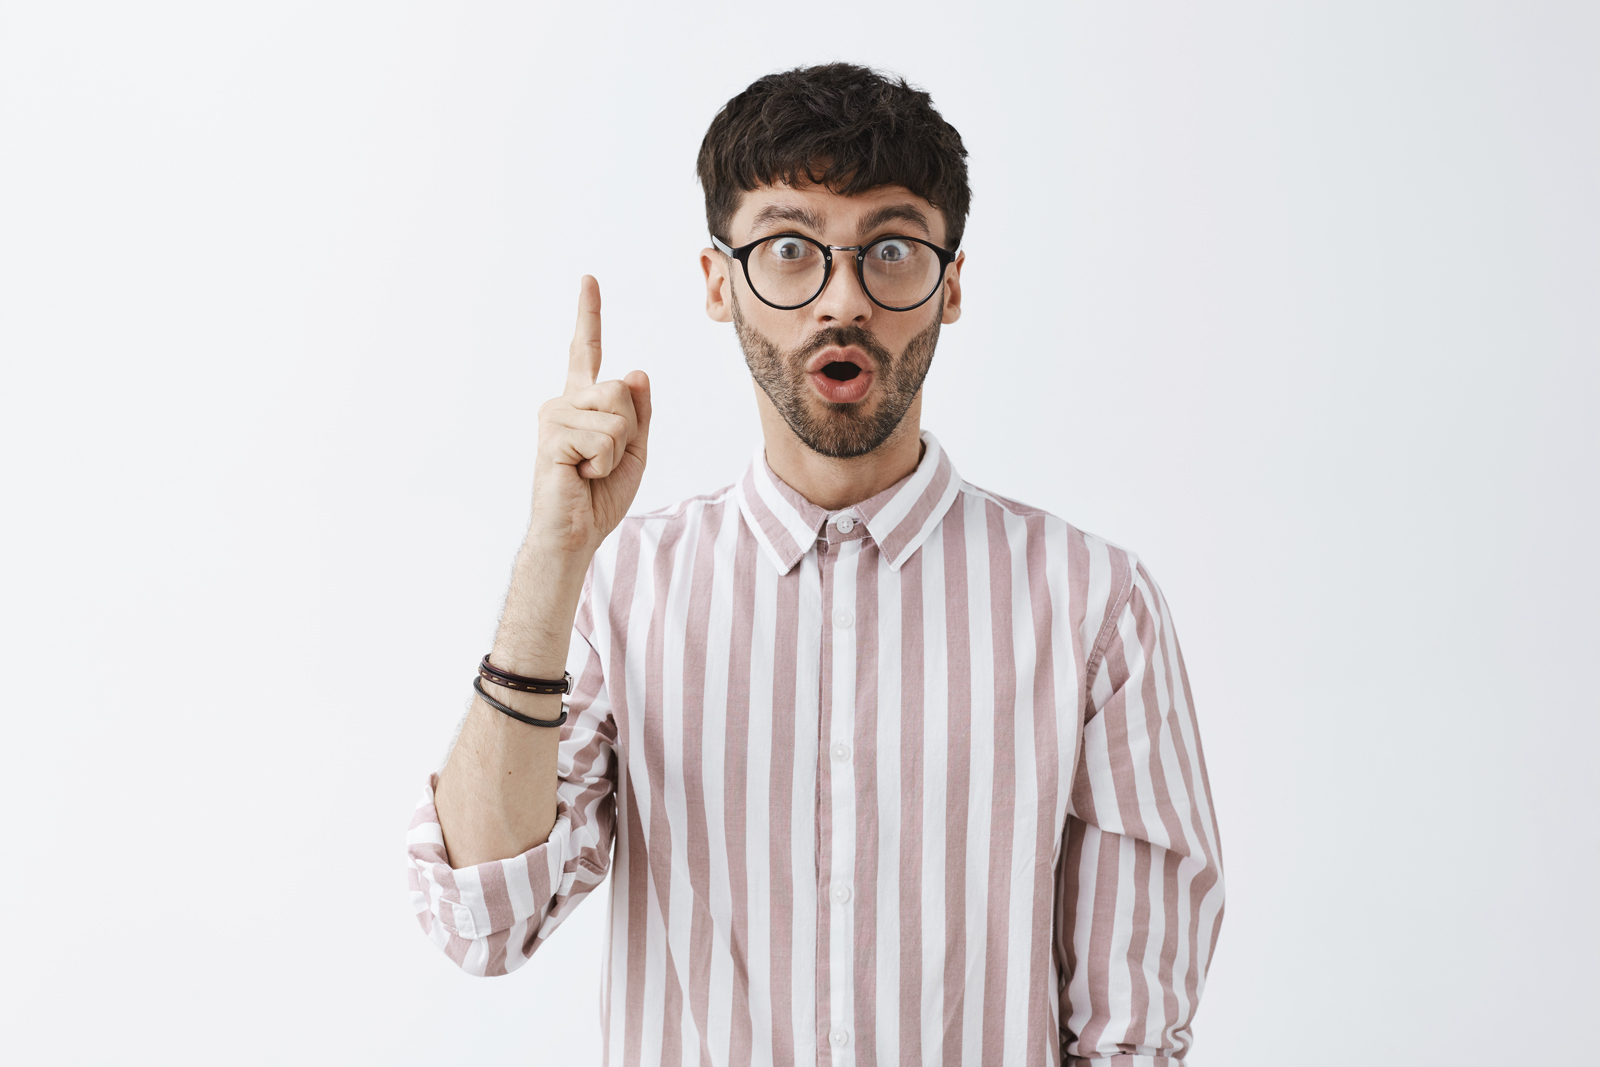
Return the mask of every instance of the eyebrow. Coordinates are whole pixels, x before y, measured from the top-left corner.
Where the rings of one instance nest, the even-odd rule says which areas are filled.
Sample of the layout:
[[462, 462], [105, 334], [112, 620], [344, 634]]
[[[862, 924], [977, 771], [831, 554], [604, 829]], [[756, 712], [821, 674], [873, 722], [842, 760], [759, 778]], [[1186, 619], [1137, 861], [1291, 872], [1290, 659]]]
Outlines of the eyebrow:
[[796, 223], [820, 233], [825, 230], [824, 221], [818, 213], [806, 207], [794, 205], [767, 205], [758, 212], [751, 224], [753, 233], [760, 230], [769, 223], [780, 221]]
[[898, 221], [910, 223], [920, 228], [925, 236], [931, 238], [931, 229], [925, 214], [912, 204], [893, 204], [874, 210], [861, 220], [859, 232], [864, 235], [892, 221]]
[[[752, 220], [752, 236], [773, 222], [795, 223], [821, 234], [825, 229], [825, 221], [819, 213], [805, 206], [772, 204], [763, 207]], [[893, 221], [909, 223], [920, 229], [925, 236], [931, 238], [931, 230], [926, 215], [912, 204], [892, 204], [874, 210], [861, 220], [858, 233], [864, 235]]]

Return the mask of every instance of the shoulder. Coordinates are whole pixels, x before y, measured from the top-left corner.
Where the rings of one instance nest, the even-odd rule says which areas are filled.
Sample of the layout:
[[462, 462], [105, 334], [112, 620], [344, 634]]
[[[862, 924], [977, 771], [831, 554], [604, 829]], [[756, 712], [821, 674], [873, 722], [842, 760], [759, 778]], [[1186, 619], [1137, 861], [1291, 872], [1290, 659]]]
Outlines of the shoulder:
[[1086, 569], [1096, 571], [1103, 569], [1129, 575], [1140, 566], [1134, 552], [1076, 526], [1048, 511], [998, 494], [964, 481], [959, 492], [968, 509], [981, 508], [997, 514], [1002, 520], [1022, 525], [1030, 538], [1040, 539], [1057, 551], [1051, 553], [1051, 562], [1073, 570]]
[[963, 482], [960, 494], [969, 514], [980, 509], [990, 515], [990, 521], [1008, 530], [1007, 539], [1024, 543], [1029, 555], [1046, 574], [1054, 595], [1065, 598], [1071, 619], [1082, 631], [1085, 644], [1091, 650], [1103, 636], [1104, 627], [1113, 626], [1140, 584], [1153, 585], [1136, 553], [1105, 538], [1082, 529], [1045, 510]]
[[709, 528], [712, 536], [722, 529], [725, 518], [738, 513], [732, 485], [717, 491], [693, 497], [659, 509], [626, 516], [599, 547], [591, 561], [585, 579], [576, 623], [578, 632], [595, 644], [603, 630], [625, 628], [642, 599], [648, 602], [650, 586], [669, 576], [684, 550], [692, 550]]
[[708, 524], [720, 526], [724, 517], [737, 513], [738, 507], [733, 485], [713, 492], [690, 497], [659, 509], [627, 515], [606, 539], [596, 554], [592, 567], [595, 572], [610, 573], [638, 558], [640, 553], [654, 554], [664, 546], [674, 546], [688, 537], [691, 541]]
[[700, 521], [709, 513], [713, 513], [725, 507], [736, 507], [735, 486], [729, 485], [712, 492], [690, 497], [673, 504], [647, 512], [630, 514], [619, 524], [617, 532], [634, 531], [642, 532], [648, 529], [668, 528], [675, 525], [685, 525]]

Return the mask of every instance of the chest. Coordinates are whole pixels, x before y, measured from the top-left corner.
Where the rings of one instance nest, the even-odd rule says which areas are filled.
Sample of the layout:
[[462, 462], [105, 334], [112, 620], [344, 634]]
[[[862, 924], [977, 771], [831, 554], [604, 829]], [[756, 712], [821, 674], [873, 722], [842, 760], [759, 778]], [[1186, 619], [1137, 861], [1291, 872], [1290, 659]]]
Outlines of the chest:
[[869, 539], [857, 537], [811, 550], [786, 574], [755, 558], [701, 571], [686, 557], [668, 574], [651, 576], [648, 611], [631, 610], [610, 654], [607, 675], [626, 780], [623, 791], [642, 812], [662, 815], [661, 825], [735, 820], [741, 833], [817, 830], [816, 840], [848, 836], [855, 844], [927, 833], [930, 826], [974, 828], [986, 842], [1014, 833], [1059, 841], [1076, 753], [1078, 678], [1050, 601], [1025, 571], [933, 541], [898, 568], [888, 566]]

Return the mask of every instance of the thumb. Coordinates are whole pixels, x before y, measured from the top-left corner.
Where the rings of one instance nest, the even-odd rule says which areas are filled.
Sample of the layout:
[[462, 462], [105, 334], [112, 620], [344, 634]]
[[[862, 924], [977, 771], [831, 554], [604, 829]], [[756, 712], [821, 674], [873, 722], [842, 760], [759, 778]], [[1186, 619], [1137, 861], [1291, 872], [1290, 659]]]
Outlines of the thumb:
[[647, 444], [652, 410], [650, 384], [647, 374], [639, 369], [628, 373], [623, 379], [630, 392], [636, 416], [637, 433], [634, 439], [643, 451]]

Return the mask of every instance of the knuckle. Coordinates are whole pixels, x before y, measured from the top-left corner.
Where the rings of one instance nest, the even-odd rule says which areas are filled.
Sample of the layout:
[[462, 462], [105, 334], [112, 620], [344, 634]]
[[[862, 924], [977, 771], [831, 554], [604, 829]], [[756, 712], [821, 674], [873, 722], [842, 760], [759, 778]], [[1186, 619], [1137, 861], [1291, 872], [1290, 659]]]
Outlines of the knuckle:
[[571, 451], [572, 442], [568, 433], [562, 428], [553, 427], [547, 430], [541, 429], [538, 442], [538, 450], [548, 456], [555, 456]]

